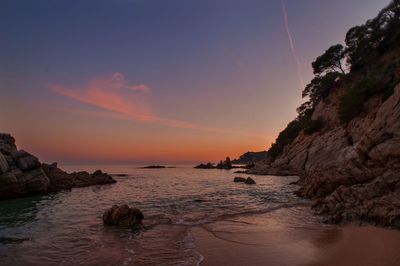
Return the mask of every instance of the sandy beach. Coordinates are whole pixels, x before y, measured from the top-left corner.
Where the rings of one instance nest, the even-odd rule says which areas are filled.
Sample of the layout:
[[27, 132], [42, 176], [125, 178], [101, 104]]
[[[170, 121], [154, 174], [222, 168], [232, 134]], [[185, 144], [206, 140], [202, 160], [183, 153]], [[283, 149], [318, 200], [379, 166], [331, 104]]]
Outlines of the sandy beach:
[[193, 236], [197, 250], [203, 255], [204, 259], [201, 265], [231, 265], [235, 266], [252, 265], [302, 265], [306, 266], [329, 265], [348, 265], [373, 266], [384, 265], [391, 266], [400, 265], [400, 231], [391, 230], [374, 227], [345, 226], [321, 225], [313, 228], [291, 227], [289, 221], [279, 220], [279, 211], [275, 214], [265, 214], [253, 216], [243, 217], [237, 219], [221, 221], [203, 226], [193, 228], [191, 232]]

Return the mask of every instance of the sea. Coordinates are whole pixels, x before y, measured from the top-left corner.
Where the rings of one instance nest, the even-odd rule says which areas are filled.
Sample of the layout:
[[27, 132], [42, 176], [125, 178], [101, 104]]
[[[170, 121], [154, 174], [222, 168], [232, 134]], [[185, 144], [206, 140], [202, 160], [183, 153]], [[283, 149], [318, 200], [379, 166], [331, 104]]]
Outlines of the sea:
[[[232, 182], [235, 176], [249, 177], [249, 175], [233, 173], [236, 169], [229, 170], [207, 169], [194, 169], [192, 165], [175, 165], [175, 168], [152, 169], [144, 169], [139, 165], [65, 165], [60, 167], [68, 172], [85, 170], [91, 172], [99, 168], [112, 175], [117, 180], [116, 184], [78, 188], [49, 195], [15, 199], [0, 202], [0, 265], [185, 265], [199, 265], [205, 263], [206, 258], [197, 247], [193, 234], [193, 229], [211, 230], [213, 224], [229, 223], [232, 235], [237, 225], [243, 228], [250, 225], [241, 218], [262, 214], [271, 216], [274, 222], [263, 226], [289, 231], [298, 228], [310, 229], [321, 223], [320, 219], [312, 214], [310, 202], [295, 196], [294, 191], [299, 188], [293, 183], [298, 177], [258, 176], [251, 176], [258, 184], [252, 185]], [[104, 226], [101, 219], [104, 211], [116, 204], [126, 204], [139, 208], [144, 214], [144, 230], [138, 231]], [[229, 239], [230, 230], [224, 230], [224, 238]], [[213, 233], [218, 238], [218, 230]]]

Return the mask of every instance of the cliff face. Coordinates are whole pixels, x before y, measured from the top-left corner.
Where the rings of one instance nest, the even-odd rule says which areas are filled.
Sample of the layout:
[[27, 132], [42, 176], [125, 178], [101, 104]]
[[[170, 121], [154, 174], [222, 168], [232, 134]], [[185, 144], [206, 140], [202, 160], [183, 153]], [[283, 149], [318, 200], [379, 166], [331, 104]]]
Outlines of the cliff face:
[[323, 131], [310, 135], [301, 134], [289, 145], [285, 148], [283, 154], [271, 163], [261, 163], [251, 173], [266, 174], [292, 174], [301, 176], [299, 182], [301, 187], [297, 194], [315, 200], [315, 208], [319, 214], [327, 215], [330, 222], [345, 222], [357, 220], [370, 223], [400, 228], [400, 84], [395, 87], [393, 95], [386, 99], [378, 96], [371, 99], [366, 103], [367, 111], [361, 116], [354, 119], [346, 126], [341, 125], [337, 116], [338, 98], [343, 88], [332, 94], [327, 101], [320, 102], [312, 116], [317, 117], [323, 117], [328, 124]]
[[232, 160], [232, 163], [235, 164], [249, 164], [264, 160], [266, 160], [268, 157], [267, 151], [262, 151], [258, 152], [247, 152], [242, 155], [237, 159]]
[[70, 189], [74, 187], [80, 187], [101, 184], [107, 184], [116, 182], [112, 177], [98, 170], [92, 174], [85, 172], [80, 172], [69, 174], [58, 168], [56, 164], [49, 165], [41, 163], [38, 158], [23, 150], [18, 150], [15, 144], [15, 140], [10, 134], [0, 134], [0, 200], [14, 198], [36, 194], [41, 194], [58, 191], [62, 189]]

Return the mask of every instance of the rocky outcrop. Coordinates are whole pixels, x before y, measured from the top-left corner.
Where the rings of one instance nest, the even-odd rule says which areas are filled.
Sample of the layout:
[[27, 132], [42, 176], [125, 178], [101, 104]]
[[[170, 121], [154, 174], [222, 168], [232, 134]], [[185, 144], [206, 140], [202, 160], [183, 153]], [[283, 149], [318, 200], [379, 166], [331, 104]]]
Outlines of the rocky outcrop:
[[234, 177], [234, 182], [245, 182], [246, 180], [246, 178], [242, 177]]
[[246, 178], [242, 177], [235, 177], [234, 180], [234, 182], [239, 183], [243, 183], [251, 185], [252, 184], [256, 184], [255, 180], [250, 177]]
[[228, 157], [224, 160], [226, 161], [222, 161], [222, 160], [217, 164], [216, 168], [219, 169], [224, 169], [228, 170], [233, 168], [231, 161], [229, 157]]
[[48, 178], [45, 174], [38, 159], [34, 156], [23, 150], [18, 151], [13, 136], [6, 134], [0, 134], [0, 199], [12, 198], [35, 193], [42, 193], [46, 192], [50, 182]]
[[103, 215], [103, 221], [104, 225], [111, 226], [116, 226], [126, 228], [136, 229], [140, 229], [143, 227], [142, 222], [144, 218], [143, 214], [140, 210], [136, 208], [132, 208], [127, 205], [123, 205], [119, 206], [115, 204], [113, 207], [105, 211]]
[[255, 180], [254, 180], [250, 177], [249, 177], [245, 180], [245, 184], [252, 185], [252, 184], [256, 184]]
[[15, 140], [10, 134], [0, 134], [0, 200], [14, 198], [36, 194], [41, 194], [58, 191], [62, 189], [70, 189], [74, 187], [91, 186], [91, 185], [115, 183], [116, 181], [110, 176], [100, 171], [90, 174], [85, 172], [68, 174], [57, 167], [57, 164], [50, 165], [41, 163], [38, 158], [23, 150], [18, 150], [15, 144]]
[[204, 164], [203, 163], [194, 167], [194, 168], [199, 169], [216, 169], [216, 166], [213, 164], [209, 162], [210, 163]]
[[337, 223], [355, 221], [400, 228], [400, 85], [398, 85], [391, 96], [386, 99], [379, 96], [370, 99], [365, 105], [365, 112], [345, 126], [341, 125], [337, 117], [337, 108], [341, 90], [339, 89], [325, 101], [321, 102], [312, 116], [323, 117], [328, 124], [322, 132], [318, 132], [311, 135], [300, 134], [295, 141], [286, 147], [282, 155], [272, 162], [259, 163], [255, 168], [248, 171], [249, 173], [268, 174], [288, 174], [299, 175], [300, 179], [298, 183], [301, 187], [297, 195], [315, 200], [314, 207], [317, 213], [326, 215], [329, 221]]
[[58, 168], [56, 162], [50, 165], [46, 164], [42, 164], [42, 167], [45, 173], [50, 179], [50, 184], [48, 190], [52, 192], [56, 192], [63, 189], [70, 189], [76, 187], [84, 187], [96, 185], [112, 184], [117, 182], [109, 175], [98, 170], [91, 174], [85, 171], [79, 172], [74, 172], [70, 174]]
[[232, 164], [252, 164], [260, 161], [265, 160], [268, 158], [268, 154], [267, 151], [263, 151], [259, 152], [247, 152], [242, 155], [237, 159], [232, 160]]

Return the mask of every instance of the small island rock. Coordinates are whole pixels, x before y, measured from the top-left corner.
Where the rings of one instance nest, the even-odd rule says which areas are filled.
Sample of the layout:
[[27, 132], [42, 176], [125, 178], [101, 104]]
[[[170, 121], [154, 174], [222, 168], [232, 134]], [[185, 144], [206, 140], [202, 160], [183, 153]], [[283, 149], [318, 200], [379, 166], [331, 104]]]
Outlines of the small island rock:
[[199, 169], [214, 169], [217, 167], [215, 166], [211, 163], [210, 162], [206, 164], [203, 164], [203, 163], [194, 167], [194, 168]]

